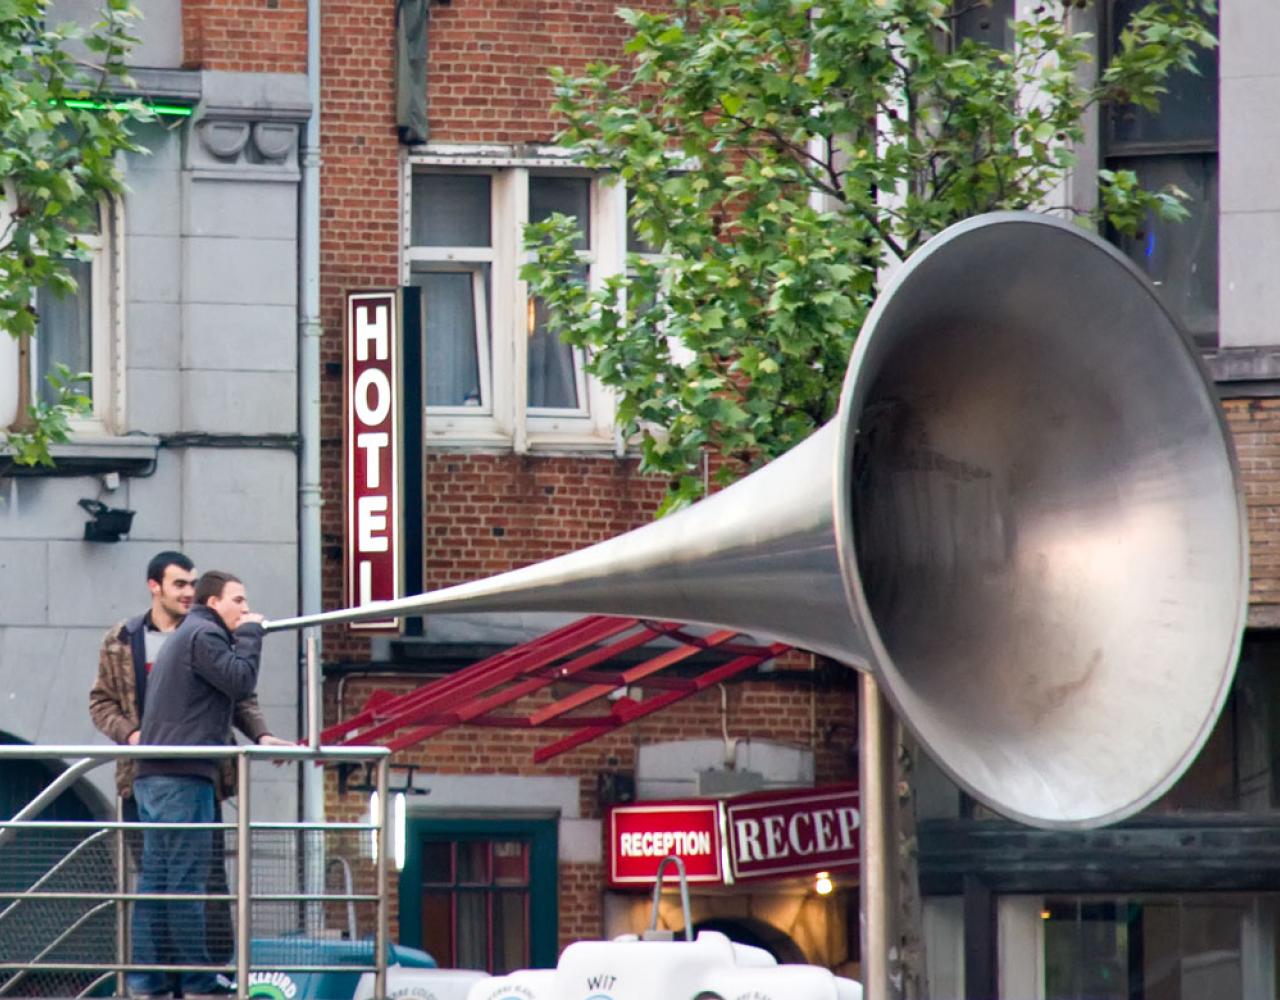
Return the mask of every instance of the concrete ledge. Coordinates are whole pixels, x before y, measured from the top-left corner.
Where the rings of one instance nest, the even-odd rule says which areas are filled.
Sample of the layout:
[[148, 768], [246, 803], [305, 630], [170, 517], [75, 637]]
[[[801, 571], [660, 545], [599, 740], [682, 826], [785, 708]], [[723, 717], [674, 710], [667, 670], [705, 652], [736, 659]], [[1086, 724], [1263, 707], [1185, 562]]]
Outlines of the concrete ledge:
[[242, 73], [223, 71], [202, 71], [201, 118], [226, 118], [259, 121], [303, 122], [309, 118], [311, 110], [305, 74], [263, 73]]
[[50, 451], [55, 463], [54, 468], [17, 465], [12, 458], [12, 450], [5, 446], [0, 446], [0, 476], [38, 477], [43, 476], [75, 476], [115, 471], [125, 474], [143, 472], [155, 464], [160, 443], [159, 439], [148, 435], [106, 436], [81, 435], [64, 444], [51, 446]]
[[1248, 606], [1246, 626], [1250, 628], [1269, 629], [1280, 628], [1280, 604], [1268, 603], [1255, 603]]
[[[1250, 383], [1264, 381], [1280, 381], [1280, 346], [1241, 348], [1222, 348], [1205, 354], [1204, 359], [1215, 381], [1223, 386], [1239, 383]], [[1224, 391], [1224, 395], [1231, 394]]]
[[129, 73], [137, 84], [137, 91], [153, 102], [168, 102], [195, 105], [202, 98], [202, 74], [195, 70], [145, 68], [140, 67], [129, 68]]

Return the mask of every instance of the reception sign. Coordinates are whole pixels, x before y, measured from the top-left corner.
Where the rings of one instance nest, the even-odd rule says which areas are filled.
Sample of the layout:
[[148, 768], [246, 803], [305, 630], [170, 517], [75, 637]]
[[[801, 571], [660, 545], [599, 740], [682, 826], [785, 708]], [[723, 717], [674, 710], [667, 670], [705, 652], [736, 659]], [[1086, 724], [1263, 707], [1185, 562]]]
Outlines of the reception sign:
[[[683, 860], [689, 883], [723, 881], [721, 827], [718, 806], [713, 802], [677, 802], [613, 807], [609, 814], [610, 884], [620, 886], [653, 885], [660, 861], [673, 854]], [[667, 876], [675, 877], [675, 869], [668, 869]]]
[[729, 883], [814, 876], [819, 872], [855, 871], [859, 865], [860, 817], [857, 787], [847, 785], [749, 794], [729, 799], [644, 803], [613, 807], [608, 816], [607, 833], [610, 885], [623, 887], [653, 884], [659, 861], [670, 854], [683, 859], [691, 882]]
[[723, 802], [732, 847], [730, 853], [733, 879], [737, 881], [811, 874], [821, 871], [856, 869], [859, 861], [860, 839], [860, 815], [857, 790], [853, 788], [830, 788], [791, 792], [757, 794]]

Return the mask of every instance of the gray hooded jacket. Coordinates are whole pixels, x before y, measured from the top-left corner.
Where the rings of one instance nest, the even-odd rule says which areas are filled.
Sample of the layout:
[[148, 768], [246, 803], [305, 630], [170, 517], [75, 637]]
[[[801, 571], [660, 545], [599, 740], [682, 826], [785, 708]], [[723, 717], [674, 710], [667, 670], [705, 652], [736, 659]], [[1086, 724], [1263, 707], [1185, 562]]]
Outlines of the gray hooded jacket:
[[[195, 605], [161, 649], [149, 678], [139, 743], [154, 746], [227, 745], [235, 703], [254, 693], [258, 676], [260, 651], [264, 631], [259, 623], [244, 623], [232, 634], [217, 614], [205, 605]], [[181, 759], [138, 760], [137, 775], [189, 775], [214, 780], [219, 768], [216, 759]]]

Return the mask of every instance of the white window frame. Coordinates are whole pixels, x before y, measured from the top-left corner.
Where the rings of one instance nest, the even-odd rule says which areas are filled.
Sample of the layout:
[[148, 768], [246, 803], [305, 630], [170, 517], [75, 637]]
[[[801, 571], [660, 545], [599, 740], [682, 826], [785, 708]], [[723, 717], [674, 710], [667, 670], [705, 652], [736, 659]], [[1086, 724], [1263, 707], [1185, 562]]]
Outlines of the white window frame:
[[[123, 220], [120, 199], [112, 197], [101, 200], [99, 233], [79, 234], [79, 240], [90, 252], [90, 318], [92, 393], [92, 409], [88, 415], [70, 420], [70, 430], [75, 438], [89, 438], [109, 436], [124, 427], [125, 356], [122, 325], [123, 267]], [[38, 330], [30, 342], [27, 373], [28, 399], [35, 400], [40, 392], [39, 355], [41, 339]]]
[[[625, 194], [620, 184], [608, 183], [602, 175], [583, 170], [560, 150], [535, 151], [534, 155], [515, 156], [503, 147], [446, 146], [406, 156], [403, 176], [402, 280], [408, 284], [414, 271], [429, 265], [446, 270], [468, 270], [469, 263], [490, 265], [489, 302], [478, 301], [477, 311], [482, 407], [425, 407], [425, 438], [428, 444], [455, 447], [510, 447], [519, 452], [568, 450], [617, 450], [614, 394], [586, 373], [582, 351], [574, 348], [578, 408], [535, 408], [528, 405], [528, 347], [530, 299], [527, 283], [519, 279], [520, 266], [529, 258], [522, 247], [524, 226], [529, 216], [529, 183], [532, 176], [574, 176], [590, 179], [591, 248], [587, 258], [590, 287], [601, 288], [606, 277], [625, 269]], [[425, 247], [412, 245], [412, 178], [419, 173], [485, 174], [491, 178], [490, 246], [482, 248]], [[490, 348], [479, 320], [487, 314]], [[479, 298], [484, 299], [483, 279], [477, 278]]]

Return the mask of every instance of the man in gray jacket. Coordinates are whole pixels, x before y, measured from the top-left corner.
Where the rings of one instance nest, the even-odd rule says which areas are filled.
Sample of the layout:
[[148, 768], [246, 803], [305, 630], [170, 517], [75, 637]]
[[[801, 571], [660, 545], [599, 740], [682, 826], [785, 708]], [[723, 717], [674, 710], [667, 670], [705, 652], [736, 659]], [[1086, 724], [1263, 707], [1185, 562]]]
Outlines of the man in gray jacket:
[[[228, 743], [235, 704], [255, 691], [263, 632], [261, 615], [251, 612], [243, 583], [230, 573], [209, 570], [198, 581], [191, 610], [160, 651], [150, 675], [140, 735], [141, 745], [224, 746]], [[180, 965], [209, 965], [203, 902], [182, 900], [180, 895], [206, 892], [214, 830], [145, 830], [138, 893], [173, 894], [171, 901], [139, 900], [133, 918], [134, 963], [160, 964], [159, 943], [167, 937], [173, 944], [173, 960]], [[140, 819], [145, 823], [214, 823], [214, 783], [219, 772], [216, 758], [139, 759], [133, 786]], [[211, 972], [183, 972], [179, 978], [185, 998], [223, 995], [231, 991]], [[168, 995], [168, 977], [162, 973], [138, 972], [129, 974], [130, 995], [156, 997]]]

